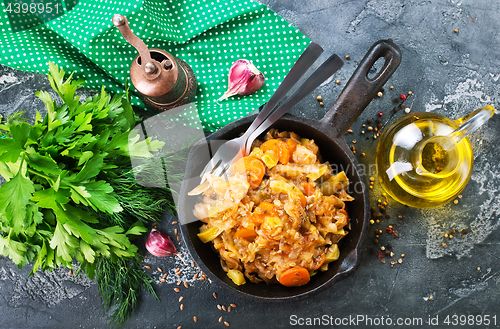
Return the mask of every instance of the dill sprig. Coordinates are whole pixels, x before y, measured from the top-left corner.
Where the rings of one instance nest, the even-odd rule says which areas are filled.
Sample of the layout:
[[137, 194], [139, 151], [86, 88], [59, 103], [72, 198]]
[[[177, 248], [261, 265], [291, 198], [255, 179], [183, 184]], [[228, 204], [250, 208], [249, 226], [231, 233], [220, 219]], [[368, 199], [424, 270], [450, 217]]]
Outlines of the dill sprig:
[[159, 300], [151, 284], [152, 279], [143, 269], [140, 265], [142, 257], [138, 254], [135, 258], [126, 260], [121, 258], [113, 259], [106, 257], [101, 257], [98, 261], [96, 271], [96, 280], [103, 307], [106, 312], [114, 308], [109, 318], [111, 324], [116, 326], [125, 322], [140, 303], [140, 293], [142, 289], [145, 289], [151, 294], [158, 300]]

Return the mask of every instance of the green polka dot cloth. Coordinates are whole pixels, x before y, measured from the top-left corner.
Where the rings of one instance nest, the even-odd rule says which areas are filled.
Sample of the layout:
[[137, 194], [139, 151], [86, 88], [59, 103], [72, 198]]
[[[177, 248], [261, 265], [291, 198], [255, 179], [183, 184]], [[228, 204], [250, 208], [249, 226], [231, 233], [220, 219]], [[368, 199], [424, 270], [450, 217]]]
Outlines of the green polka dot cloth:
[[[213, 131], [251, 112], [267, 101], [311, 40], [264, 5], [253, 1], [233, 0], [155, 0], [133, 1], [105, 0], [84, 0], [65, 6], [67, 12], [41, 25], [14, 31], [5, 9], [9, 0], [4, 0], [0, 22], [0, 64], [26, 71], [46, 73], [48, 69], [48, 61], [53, 61], [68, 72], [74, 72], [74, 77], [85, 80], [87, 88], [99, 90], [103, 84], [109, 92], [123, 92], [132, 61], [138, 53], [121, 35], [118, 29], [112, 25], [112, 16], [117, 13], [126, 16], [133, 32], [151, 48], [163, 49], [184, 60], [193, 68], [199, 83], [195, 101], [199, 118], [205, 130]], [[233, 62], [241, 58], [249, 59], [266, 77], [265, 85], [257, 92], [248, 96], [235, 96], [223, 101], [216, 101], [227, 90], [229, 70]], [[143, 104], [136, 94], [131, 97], [133, 105], [144, 108]], [[34, 2], [48, 0], [28, 0]]]

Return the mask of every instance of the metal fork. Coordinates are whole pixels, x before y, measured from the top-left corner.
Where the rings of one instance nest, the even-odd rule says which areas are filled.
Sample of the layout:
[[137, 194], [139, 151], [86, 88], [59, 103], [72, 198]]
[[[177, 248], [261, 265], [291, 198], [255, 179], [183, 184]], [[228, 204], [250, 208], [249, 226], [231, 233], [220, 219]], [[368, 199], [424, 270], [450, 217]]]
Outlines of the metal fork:
[[205, 180], [203, 176], [207, 173], [211, 173], [221, 177], [225, 171], [215, 171], [219, 168], [223, 168], [235, 158], [245, 146], [246, 140], [250, 135], [271, 113], [275, 107], [306, 72], [322, 53], [323, 49], [315, 43], [311, 43], [305, 50], [293, 66], [287, 75], [251, 125], [242, 136], [228, 141], [220, 146], [218, 150], [207, 164], [201, 174], [202, 180], [201, 184]]
[[[290, 97], [271, 114], [255, 128], [250, 127], [241, 138], [244, 144], [231, 143], [233, 140], [226, 142], [222, 150], [220, 159], [219, 160], [211, 173], [217, 176], [221, 176], [229, 169], [232, 162], [239, 157], [249, 154], [251, 146], [256, 137], [257, 137], [287, 112], [296, 104], [315, 89], [332, 75], [343, 65], [343, 61], [338, 56], [334, 54], [327, 59]], [[220, 148], [216, 154], [220, 152]]]

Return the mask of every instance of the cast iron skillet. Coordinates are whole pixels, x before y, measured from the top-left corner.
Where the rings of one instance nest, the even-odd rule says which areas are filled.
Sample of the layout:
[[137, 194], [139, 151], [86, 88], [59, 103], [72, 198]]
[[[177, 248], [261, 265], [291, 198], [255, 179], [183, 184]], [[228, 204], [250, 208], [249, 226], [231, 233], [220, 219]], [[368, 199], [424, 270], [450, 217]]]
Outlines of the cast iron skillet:
[[[256, 284], [248, 282], [240, 287], [233, 283], [221, 266], [219, 256], [210, 243], [203, 244], [197, 236], [201, 222], [193, 220], [193, 203], [186, 194], [200, 183], [199, 174], [206, 164], [207, 159], [201, 161], [196, 154], [196, 147], [191, 150], [187, 164], [185, 178], [180, 191], [178, 213], [181, 223], [189, 223], [181, 225], [181, 231], [191, 254], [204, 273], [214, 282], [226, 290], [242, 298], [263, 302], [280, 302], [300, 300], [324, 290], [353, 273], [359, 266], [370, 215], [368, 194], [363, 173], [357, 161], [345, 141], [344, 134], [386, 82], [400, 64], [401, 56], [399, 48], [390, 39], [376, 42], [367, 53], [333, 106], [320, 121], [294, 116], [287, 114], [272, 126], [280, 131], [286, 130], [298, 133], [303, 138], [314, 139], [323, 157], [323, 161], [329, 161], [335, 171], [344, 170], [350, 181], [348, 192], [354, 197], [354, 201], [346, 203], [349, 216], [351, 220], [351, 231], [340, 243], [340, 257], [336, 262], [330, 263], [328, 271], [318, 273], [312, 277], [310, 282], [305, 285], [297, 287], [285, 287], [279, 284], [271, 285], [264, 283]], [[237, 137], [247, 129], [256, 116], [241, 118], [207, 137], [210, 141], [227, 140]], [[374, 63], [383, 56], [385, 64], [373, 78], [369, 78], [368, 74]]]

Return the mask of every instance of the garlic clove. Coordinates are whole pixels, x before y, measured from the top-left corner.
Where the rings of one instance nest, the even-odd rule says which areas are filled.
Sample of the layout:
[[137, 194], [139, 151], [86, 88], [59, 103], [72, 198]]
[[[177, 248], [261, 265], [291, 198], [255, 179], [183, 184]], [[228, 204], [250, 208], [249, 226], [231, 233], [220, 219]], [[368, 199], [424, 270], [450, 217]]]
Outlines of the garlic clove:
[[253, 63], [245, 59], [239, 59], [233, 63], [230, 69], [228, 79], [228, 88], [226, 91], [218, 100], [219, 101], [223, 100], [235, 95], [248, 95], [252, 94], [258, 90], [264, 85], [265, 79], [264, 75], [257, 69]]

